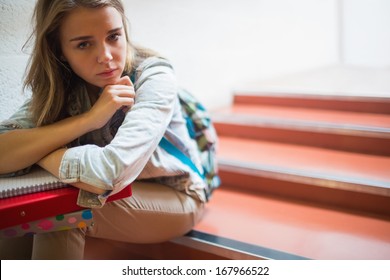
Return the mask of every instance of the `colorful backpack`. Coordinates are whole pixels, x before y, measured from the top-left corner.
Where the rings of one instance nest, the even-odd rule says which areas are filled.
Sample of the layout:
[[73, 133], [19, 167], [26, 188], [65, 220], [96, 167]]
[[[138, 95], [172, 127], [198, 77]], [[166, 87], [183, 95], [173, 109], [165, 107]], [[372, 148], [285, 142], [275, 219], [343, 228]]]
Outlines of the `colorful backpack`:
[[189, 158], [164, 137], [161, 141], [159, 145], [170, 153], [174, 155], [202, 177], [206, 183], [207, 187], [205, 191], [207, 201], [211, 197], [212, 193], [221, 183], [218, 173], [216, 154], [216, 147], [218, 138], [209, 114], [205, 107], [189, 92], [185, 90], [179, 90], [179, 100], [182, 108], [182, 112], [185, 119], [190, 137], [196, 141], [202, 165], [203, 170], [198, 170], [198, 169]]

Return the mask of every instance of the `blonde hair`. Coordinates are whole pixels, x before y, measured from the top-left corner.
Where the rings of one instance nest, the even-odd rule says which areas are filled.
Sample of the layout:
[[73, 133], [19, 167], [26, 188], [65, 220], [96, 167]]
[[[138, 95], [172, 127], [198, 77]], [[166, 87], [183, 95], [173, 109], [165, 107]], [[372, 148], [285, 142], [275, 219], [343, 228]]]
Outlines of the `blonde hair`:
[[62, 62], [60, 58], [62, 54], [60, 45], [59, 30], [63, 18], [74, 9], [78, 7], [92, 8], [113, 7], [121, 14], [126, 37], [128, 54], [124, 72], [129, 74], [134, 66], [132, 64], [134, 59], [139, 53], [148, 56], [153, 55], [154, 52], [142, 51], [142, 48], [137, 48], [130, 43], [126, 18], [123, 3], [119, 0], [38, 0], [33, 14], [34, 26], [33, 32], [27, 42], [34, 39], [32, 52], [26, 72], [24, 84], [24, 88], [30, 87], [32, 94], [32, 98], [30, 110], [33, 120], [37, 126], [40, 126], [52, 123], [66, 117], [66, 112], [65, 108], [69, 92], [80, 86], [83, 82], [70, 68], [66, 63]]

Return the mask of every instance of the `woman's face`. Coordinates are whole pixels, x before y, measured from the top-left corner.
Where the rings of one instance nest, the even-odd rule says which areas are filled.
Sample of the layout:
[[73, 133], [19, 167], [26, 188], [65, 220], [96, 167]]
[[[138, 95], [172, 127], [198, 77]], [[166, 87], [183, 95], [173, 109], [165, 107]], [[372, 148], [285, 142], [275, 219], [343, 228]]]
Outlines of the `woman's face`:
[[125, 66], [127, 47], [126, 37], [121, 15], [114, 7], [107, 7], [95, 9], [83, 8], [79, 7], [72, 11], [64, 18], [60, 28], [60, 40], [63, 57], [69, 64], [73, 71], [89, 85], [100, 88], [115, 84], [121, 76]]

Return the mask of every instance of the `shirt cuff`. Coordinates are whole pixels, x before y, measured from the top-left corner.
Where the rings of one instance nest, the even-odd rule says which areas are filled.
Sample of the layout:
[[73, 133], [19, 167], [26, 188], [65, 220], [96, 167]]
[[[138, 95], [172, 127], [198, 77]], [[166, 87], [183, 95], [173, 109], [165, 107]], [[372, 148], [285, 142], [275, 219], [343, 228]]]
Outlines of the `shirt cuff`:
[[80, 165], [80, 160], [83, 154], [84, 150], [82, 147], [73, 147], [75, 148], [67, 149], [65, 152], [62, 158], [62, 159], [59, 170], [59, 178], [62, 182], [70, 184], [71, 183], [75, 183], [80, 181], [80, 172], [81, 174]]
[[[64, 154], [60, 165], [59, 176], [61, 181], [65, 183], [70, 184], [80, 182], [81, 172], [81, 166], [80, 161], [84, 153], [85, 149], [81, 146], [80, 147], [76, 147], [66, 150]], [[106, 191], [105, 193], [100, 195], [93, 193], [80, 189], [77, 201], [77, 205], [88, 208], [99, 208], [103, 207], [108, 197], [111, 192], [111, 190]]]

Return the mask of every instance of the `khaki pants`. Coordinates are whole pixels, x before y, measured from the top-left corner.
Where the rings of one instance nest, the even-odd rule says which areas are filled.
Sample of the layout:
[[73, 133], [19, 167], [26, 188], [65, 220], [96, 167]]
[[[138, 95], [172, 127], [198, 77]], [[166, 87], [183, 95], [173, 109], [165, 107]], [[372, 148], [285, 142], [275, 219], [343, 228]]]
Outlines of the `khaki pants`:
[[26, 237], [0, 240], [0, 259], [82, 259], [84, 254], [85, 236], [89, 236], [133, 243], [156, 243], [163, 242], [187, 233], [199, 220], [203, 212], [204, 204], [197, 199], [169, 187], [153, 183], [135, 182], [132, 186], [133, 193], [132, 197], [108, 203], [102, 209], [93, 209], [94, 225], [89, 228], [38, 234], [33, 237]]

